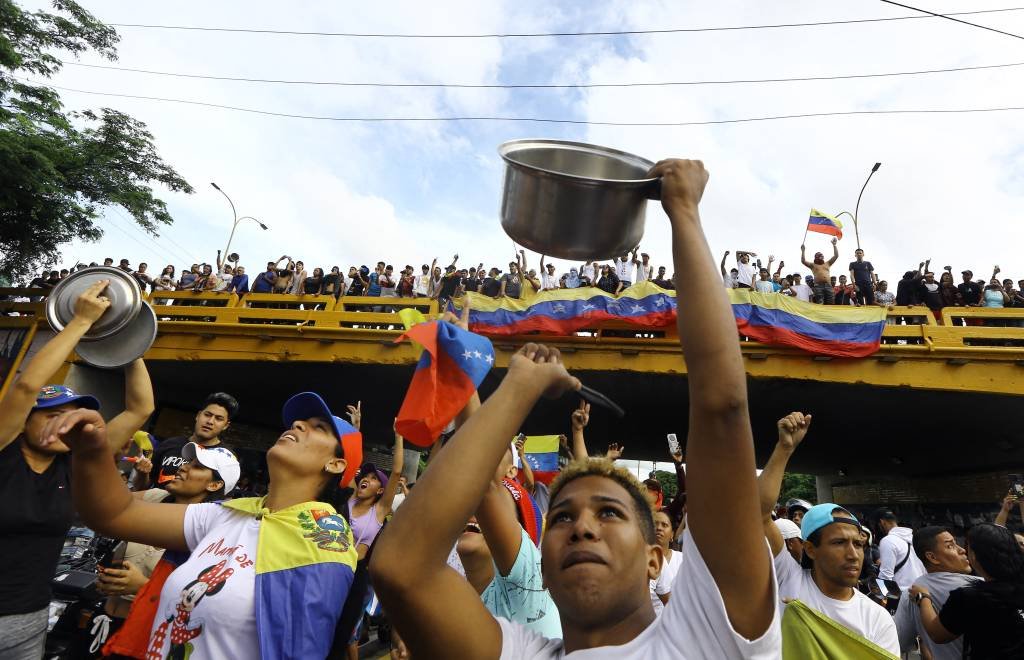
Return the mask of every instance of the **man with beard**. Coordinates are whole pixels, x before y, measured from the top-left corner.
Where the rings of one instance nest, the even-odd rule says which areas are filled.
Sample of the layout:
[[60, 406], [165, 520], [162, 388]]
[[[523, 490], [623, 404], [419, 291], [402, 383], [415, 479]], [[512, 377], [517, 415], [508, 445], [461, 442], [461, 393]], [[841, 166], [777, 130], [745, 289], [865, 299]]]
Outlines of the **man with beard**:
[[835, 303], [835, 295], [830, 276], [830, 268], [838, 258], [837, 238], [831, 240], [834, 251], [833, 257], [827, 263], [824, 259], [823, 253], [819, 252], [815, 253], [813, 263], [806, 261], [806, 246], [801, 244], [801, 260], [804, 266], [812, 270], [813, 280], [814, 302], [821, 304], [826, 304], [830, 305]]
[[169, 438], [160, 442], [152, 457], [149, 473], [145, 475], [144, 470], [148, 467], [146, 459], [139, 460], [136, 490], [159, 487], [173, 479], [178, 470], [185, 461], [183, 450], [190, 441], [204, 448], [209, 448], [221, 445], [220, 434], [226, 430], [238, 412], [239, 404], [232, 395], [222, 392], [217, 392], [209, 395], [204, 402], [203, 408], [196, 414], [193, 432], [189, 437], [181, 436]]

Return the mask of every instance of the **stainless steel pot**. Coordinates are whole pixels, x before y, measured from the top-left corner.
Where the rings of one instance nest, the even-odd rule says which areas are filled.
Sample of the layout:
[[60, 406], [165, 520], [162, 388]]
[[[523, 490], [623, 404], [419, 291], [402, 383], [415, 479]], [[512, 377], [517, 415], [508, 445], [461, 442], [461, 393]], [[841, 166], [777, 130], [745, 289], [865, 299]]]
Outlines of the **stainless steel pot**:
[[100, 280], [110, 280], [103, 293], [111, 301], [111, 305], [82, 338], [76, 348], [79, 357], [88, 363], [101, 368], [117, 368], [128, 364], [144, 354], [155, 340], [157, 327], [155, 314], [144, 300], [144, 295], [138, 283], [130, 273], [111, 267], [91, 267], [73, 273], [59, 283], [50, 293], [46, 300], [45, 311], [48, 323], [55, 332], [60, 332], [74, 316], [75, 302], [84, 291]]
[[644, 233], [646, 200], [660, 198], [660, 179], [646, 176], [654, 162], [631, 154], [595, 145], [557, 140], [526, 139], [507, 142], [499, 146], [499, 153], [506, 164], [501, 215], [503, 228], [514, 241], [531, 250], [545, 255], [574, 260], [598, 260], [626, 254], [638, 245]]

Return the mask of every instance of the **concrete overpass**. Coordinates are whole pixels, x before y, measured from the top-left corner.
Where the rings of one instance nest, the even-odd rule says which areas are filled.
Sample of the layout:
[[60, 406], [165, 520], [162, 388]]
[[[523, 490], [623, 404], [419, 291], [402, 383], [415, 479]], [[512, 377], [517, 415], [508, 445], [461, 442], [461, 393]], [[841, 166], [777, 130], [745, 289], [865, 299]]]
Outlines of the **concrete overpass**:
[[[879, 353], [865, 359], [836, 359], [740, 340], [748, 375], [750, 409], [759, 460], [765, 460], [775, 441], [775, 419], [796, 409], [816, 415], [812, 434], [795, 457], [790, 469], [819, 475], [820, 492], [853, 502], [900, 497], [956, 502], [993, 501], [1005, 484], [1006, 472], [1024, 472], [1024, 434], [1015, 423], [1024, 400], [1024, 310], [946, 309], [940, 326], [923, 307], [892, 309]], [[152, 301], [160, 319], [158, 339], [146, 356], [160, 406], [153, 425], [158, 436], [181, 432], [195, 406], [209, 391], [230, 391], [243, 403], [233, 439], [256, 450], [266, 446], [278, 435], [280, 404], [293, 393], [307, 388], [321, 392], [335, 409], [362, 400], [365, 437], [370, 444], [389, 444], [391, 422], [401, 403], [419, 353], [410, 344], [394, 345], [402, 329], [397, 315], [368, 311], [382, 299], [251, 295], [240, 301], [232, 295], [175, 293], [155, 294]], [[568, 367], [589, 385], [611, 397], [628, 412], [621, 421], [595, 408], [587, 436], [592, 452], [613, 441], [626, 445], [628, 458], [667, 461], [664, 433], [675, 432], [685, 438], [688, 413], [686, 365], [673, 329], [648, 331], [609, 322], [568, 337], [532, 336], [495, 339], [497, 365], [480, 388], [485, 396], [498, 384], [512, 353], [525, 341], [545, 341], [562, 349]], [[542, 401], [523, 428], [529, 434], [569, 432], [568, 416], [576, 401]], [[48, 335], [39, 303], [0, 303], [0, 309], [23, 315], [0, 317], [0, 328], [32, 327], [36, 345]], [[77, 363], [68, 370], [68, 380], [118, 401], [118, 378]], [[426, 313], [437, 313], [430, 300], [388, 300], [390, 306], [419, 306]]]

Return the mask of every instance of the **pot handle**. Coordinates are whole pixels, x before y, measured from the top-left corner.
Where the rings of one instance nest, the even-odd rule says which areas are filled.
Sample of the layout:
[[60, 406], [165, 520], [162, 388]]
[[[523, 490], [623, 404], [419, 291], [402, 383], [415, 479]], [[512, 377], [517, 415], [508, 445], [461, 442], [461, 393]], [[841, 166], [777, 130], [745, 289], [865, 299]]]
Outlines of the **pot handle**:
[[662, 179], [659, 177], [650, 182], [649, 184], [646, 184], [642, 190], [645, 197], [651, 200], [660, 200], [661, 198]]

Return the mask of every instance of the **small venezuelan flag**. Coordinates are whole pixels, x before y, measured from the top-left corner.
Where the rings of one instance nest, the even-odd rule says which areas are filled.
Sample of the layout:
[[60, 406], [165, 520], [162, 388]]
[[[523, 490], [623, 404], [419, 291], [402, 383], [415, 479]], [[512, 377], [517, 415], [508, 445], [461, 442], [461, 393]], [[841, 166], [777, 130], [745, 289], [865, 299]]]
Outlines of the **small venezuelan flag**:
[[807, 231], [825, 234], [834, 236], [841, 240], [843, 236], [842, 229], [842, 223], [838, 220], [821, 212], [816, 209], [811, 209], [807, 227]]
[[527, 436], [524, 446], [525, 458], [533, 472], [535, 480], [548, 485], [559, 472], [558, 460], [559, 440], [558, 435], [546, 435], [544, 436]]
[[494, 350], [490, 340], [444, 321], [433, 321], [414, 325], [395, 342], [412, 339], [424, 348], [395, 423], [396, 432], [417, 446], [429, 446], [435, 441], [445, 427], [463, 409], [494, 363]]

